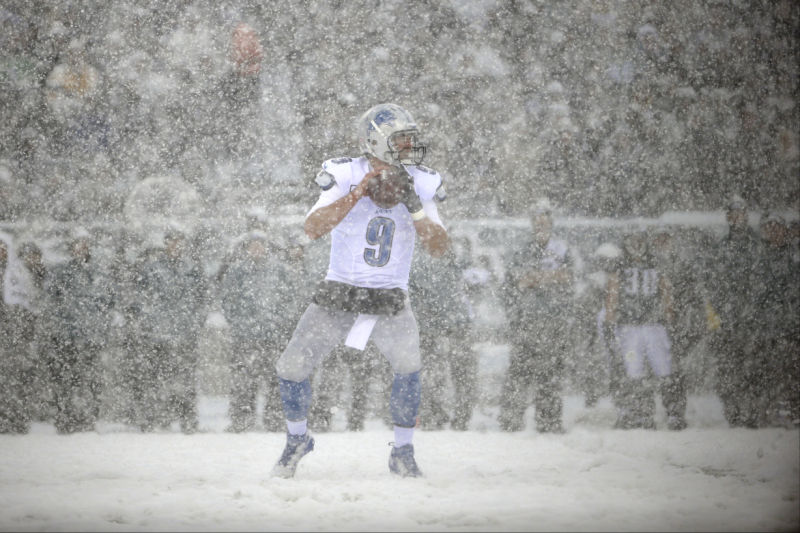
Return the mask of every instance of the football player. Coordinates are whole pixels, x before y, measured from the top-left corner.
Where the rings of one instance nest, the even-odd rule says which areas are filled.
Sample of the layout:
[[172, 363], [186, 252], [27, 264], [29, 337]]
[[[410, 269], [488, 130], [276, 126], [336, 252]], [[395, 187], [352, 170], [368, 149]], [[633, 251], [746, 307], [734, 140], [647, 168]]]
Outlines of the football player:
[[325, 161], [315, 180], [322, 190], [319, 199], [306, 216], [304, 230], [312, 240], [331, 234], [329, 267], [276, 366], [288, 430], [286, 446], [273, 471], [276, 476], [293, 477], [300, 459], [314, 449], [314, 440], [307, 430], [307, 414], [312, 393], [309, 377], [320, 362], [340, 343], [362, 350], [371, 339], [392, 366], [393, 378], [390, 407], [394, 425], [394, 440], [389, 460], [390, 472], [402, 476], [418, 477], [422, 474], [415, 461], [412, 440], [419, 407], [421, 362], [418, 327], [407, 296], [409, 274], [416, 237], [431, 256], [441, 257], [449, 248], [449, 237], [439, 217], [435, 200], [444, 198], [442, 179], [437, 172], [421, 165], [427, 148], [420, 142], [418, 126], [408, 111], [394, 104], [380, 104], [369, 109], [357, 122], [358, 141], [364, 155], [356, 158], [344, 157]]
[[620, 375], [613, 381], [619, 387], [611, 392], [618, 410], [615, 428], [624, 429], [640, 428], [655, 429], [655, 389], [648, 378], [652, 374], [664, 382], [673, 372], [669, 338], [666, 325], [672, 321], [671, 284], [666, 274], [658, 269], [649, 250], [647, 232], [636, 231], [623, 238], [623, 256], [618, 269], [610, 274], [607, 280], [606, 307], [606, 323], [613, 327], [613, 345], [615, 353], [611, 354], [617, 364], [612, 365]]

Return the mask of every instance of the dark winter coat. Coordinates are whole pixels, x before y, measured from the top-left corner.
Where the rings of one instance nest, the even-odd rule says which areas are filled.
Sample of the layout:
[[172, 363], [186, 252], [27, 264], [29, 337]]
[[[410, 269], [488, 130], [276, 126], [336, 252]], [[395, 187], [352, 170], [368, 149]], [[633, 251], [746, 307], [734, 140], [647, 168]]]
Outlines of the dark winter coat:
[[137, 335], [144, 341], [174, 344], [185, 344], [194, 342], [204, 324], [208, 311], [208, 284], [202, 269], [199, 264], [187, 258], [172, 260], [161, 251], [148, 256], [137, 265], [137, 270], [133, 282], [135, 304], [133, 316]]
[[11, 306], [6, 303], [3, 297], [4, 269], [2, 265], [0, 265], [0, 357], [5, 358], [5, 350], [11, 348], [11, 344], [13, 330], [12, 323], [12, 311]]
[[796, 340], [800, 334], [800, 264], [792, 257], [791, 248], [787, 246], [780, 247], [766, 246], [764, 253], [764, 270], [765, 288], [760, 307], [760, 316], [764, 331], [770, 338], [794, 337]]
[[242, 258], [229, 266], [220, 281], [218, 294], [225, 317], [231, 328], [231, 336], [235, 342], [253, 343], [264, 339], [275, 341], [288, 337], [297, 318], [294, 309], [297, 305], [298, 292], [297, 279], [287, 263], [276, 258], [270, 258], [257, 262], [247, 258]]
[[512, 330], [520, 327], [525, 328], [532, 323], [554, 322], [554, 320], [565, 321], [572, 315], [572, 307], [574, 300], [573, 287], [572, 283], [552, 285], [539, 288], [519, 289], [518, 282], [523, 276], [533, 270], [555, 270], [562, 267], [574, 272], [574, 256], [567, 243], [552, 237], [544, 247], [532, 240], [518, 248], [506, 265], [506, 275], [503, 287], [503, 300]]
[[707, 271], [706, 287], [713, 307], [721, 320], [721, 326], [725, 332], [748, 335], [758, 317], [760, 303], [763, 299], [766, 287], [763, 257], [763, 244], [756, 233], [749, 229], [733, 232], [719, 243], [719, 247], [710, 259], [711, 264]]
[[415, 254], [409, 281], [409, 297], [413, 310], [421, 328], [429, 328], [435, 331], [450, 332], [464, 331], [470, 327], [474, 315], [467, 293], [462, 271], [451, 256], [435, 259], [425, 253]]
[[696, 344], [706, 332], [707, 327], [701, 280], [696, 263], [681, 257], [675, 257], [668, 261], [659, 265], [670, 281], [672, 296], [673, 321], [667, 324], [675, 354], [679, 356]]
[[76, 339], [94, 344], [102, 344], [108, 333], [112, 300], [108, 283], [103, 275], [94, 264], [73, 259], [49, 268], [44, 281], [45, 304], [42, 309], [51, 335], [61, 338]]

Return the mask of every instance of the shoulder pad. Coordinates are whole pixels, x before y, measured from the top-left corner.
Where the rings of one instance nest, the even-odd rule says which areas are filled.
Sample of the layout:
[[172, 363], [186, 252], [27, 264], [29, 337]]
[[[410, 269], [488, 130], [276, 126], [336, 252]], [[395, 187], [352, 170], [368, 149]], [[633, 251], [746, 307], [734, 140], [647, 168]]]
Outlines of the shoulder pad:
[[437, 172], [430, 168], [420, 164], [415, 166], [418, 169], [429, 174], [437, 174], [435, 173]]
[[331, 189], [336, 183], [334, 176], [325, 170], [321, 170], [317, 175], [314, 181], [315, 181], [320, 188], [324, 191]]
[[433, 169], [419, 165], [406, 167], [410, 175], [414, 178], [415, 188], [421, 199], [425, 200], [434, 199], [438, 190], [441, 186], [443, 181], [441, 175]]
[[338, 158], [334, 158], [327, 161], [326, 160], [326, 164], [328, 163], [336, 165], [341, 164], [348, 163], [352, 161], [352, 158], [348, 157], [342, 157]]
[[447, 196], [444, 186], [444, 183], [442, 182], [435, 192], [434, 197], [437, 201], [441, 202], [445, 200]]

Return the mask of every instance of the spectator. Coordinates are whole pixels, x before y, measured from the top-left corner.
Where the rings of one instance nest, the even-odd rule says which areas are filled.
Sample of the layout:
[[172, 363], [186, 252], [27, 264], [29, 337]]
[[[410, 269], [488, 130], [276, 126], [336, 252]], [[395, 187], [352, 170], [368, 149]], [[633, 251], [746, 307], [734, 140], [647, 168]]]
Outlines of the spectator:
[[614, 350], [614, 335], [610, 328], [606, 328], [606, 296], [608, 279], [611, 274], [617, 270], [622, 257], [622, 250], [615, 243], [608, 241], [598, 246], [594, 253], [594, 260], [598, 269], [591, 282], [599, 293], [601, 304], [595, 316], [595, 333], [592, 343], [595, 351], [599, 352], [601, 358], [606, 364], [606, 374], [608, 378], [608, 386], [607, 391], [613, 393], [619, 389], [619, 372], [616, 372], [614, 367], [617, 361], [613, 354]]
[[[254, 158], [263, 142], [265, 133], [261, 105], [261, 72], [264, 53], [260, 38], [252, 26], [241, 21], [234, 27], [229, 40], [229, 61], [230, 67], [221, 77], [216, 86], [210, 88], [209, 103], [218, 111], [212, 115], [214, 123], [201, 128], [200, 132], [208, 132], [210, 128], [215, 128], [220, 157], [240, 161]], [[199, 121], [208, 121], [212, 117], [204, 114], [193, 117]]]
[[[287, 65], [279, 54], [265, 52], [266, 34], [252, 16], [243, 16], [244, 20], [234, 21], [226, 32], [227, 59], [219, 76], [211, 83], [194, 82], [203, 92], [196, 97], [207, 104], [188, 116], [189, 129], [186, 133], [186, 144], [199, 143], [232, 173], [233, 180], [225, 194], [232, 199], [252, 200], [254, 191], [263, 191], [265, 201], [292, 194], [296, 184], [300, 155], [295, 147], [301, 142], [297, 135], [300, 126], [291, 105], [293, 96]], [[282, 44], [273, 42], [270, 51], [274, 52]], [[209, 187], [219, 187], [212, 183]]]
[[30, 363], [27, 353], [27, 349], [20, 346], [21, 337], [16, 328], [20, 326], [17, 307], [11, 303], [9, 284], [9, 275], [13, 268], [14, 252], [11, 236], [0, 232], [0, 433], [26, 433], [29, 429], [30, 420], [26, 397], [25, 369]]
[[792, 220], [788, 225], [788, 231], [787, 240], [791, 250], [792, 256], [795, 262], [800, 262], [800, 220]]
[[566, 242], [552, 235], [553, 213], [548, 200], [539, 200], [532, 210], [530, 240], [515, 250], [508, 264], [504, 288], [505, 309], [509, 317], [509, 328], [511, 355], [501, 394], [500, 428], [505, 431], [518, 431], [524, 428], [524, 416], [529, 403], [529, 392], [532, 386], [534, 393], [536, 428], [539, 432], [563, 433], [561, 383], [566, 353], [571, 346], [568, 319], [572, 316], [574, 255]]
[[[460, 178], [452, 184], [469, 199], [458, 211], [487, 214], [518, 211], [529, 189], [563, 190], [574, 209], [602, 215], [627, 214], [642, 202], [662, 211], [666, 202], [691, 209], [711, 209], [720, 202], [718, 180], [753, 189], [769, 203], [797, 200], [798, 141], [794, 48], [799, 20], [794, 2], [773, 2], [756, 7], [681, 3], [668, 6], [568, 4], [534, 12], [521, 5], [468, 10], [440, 6], [410, 34], [382, 35], [383, 43], [370, 51], [344, 38], [361, 17], [356, 6], [338, 5], [310, 13], [288, 2], [249, 6], [186, 1], [152, 5], [123, 0], [110, 7], [105, 4], [6, 2], [0, 10], [2, 61], [0, 85], [7, 96], [0, 125], [0, 146], [13, 153], [20, 129], [48, 130], [49, 158], [70, 149], [78, 156], [107, 150], [115, 174], [99, 187], [112, 189], [99, 197], [125, 192], [143, 166], [182, 165], [185, 179], [202, 181], [205, 197], [221, 208], [235, 209], [241, 197], [256, 190], [269, 197], [297, 195], [300, 162], [339, 143], [332, 128], [360, 98], [388, 87], [385, 75], [358, 81], [327, 68], [343, 57], [358, 69], [368, 64], [388, 73], [396, 62], [391, 51], [413, 42], [424, 48], [438, 39], [431, 55], [414, 58], [415, 71], [427, 70], [435, 83], [405, 79], [411, 92], [421, 96], [444, 122], [437, 134]], [[533, 177], [513, 170], [550, 160], [541, 149], [554, 153], [547, 176]], [[64, 206], [40, 201], [37, 212], [81, 208], [73, 196]], [[497, 38], [463, 37], [472, 23], [490, 30]], [[30, 176], [60, 186], [55, 172], [40, 167]], [[204, 175], [199, 154], [212, 154], [219, 166]], [[332, 23], [337, 36], [332, 47], [316, 26]], [[476, 134], [501, 128], [510, 142], [501, 147], [494, 136]], [[534, 120], [545, 142], [531, 144], [530, 123]], [[573, 140], [559, 139], [567, 116]], [[635, 188], [629, 184], [645, 172], [653, 178]], [[75, 172], [67, 180], [86, 179], [82, 168], [69, 164]], [[408, 21], [409, 14], [392, 8], [390, 15]], [[717, 173], [718, 167], [730, 167], [736, 173]], [[238, 186], [243, 182], [262, 183], [265, 187]], [[660, 182], [676, 184], [666, 194]], [[445, 132], [461, 130], [457, 140]], [[554, 174], [571, 186], [553, 182]], [[708, 159], [708, 153], [731, 155]], [[582, 148], [589, 136], [592, 150]], [[512, 157], [498, 157], [506, 149]]]
[[92, 259], [93, 244], [90, 235], [83, 229], [69, 243], [69, 259], [47, 270], [44, 284], [45, 300], [44, 309], [47, 316], [47, 330], [42, 335], [45, 375], [55, 403], [55, 426], [59, 434], [93, 430], [99, 417], [101, 384], [100, 365], [100, 351], [108, 333], [111, 304], [111, 296], [102, 274]]
[[269, 234], [254, 229], [238, 239], [235, 245], [238, 252], [233, 255], [219, 281], [218, 295], [226, 318], [231, 327], [232, 347], [230, 366], [232, 380], [231, 385], [229, 415], [232, 421], [228, 431], [238, 432], [247, 431], [255, 426], [256, 400], [262, 383], [265, 387], [265, 402], [263, 416], [264, 427], [269, 431], [284, 431], [284, 422], [278, 382], [274, 366], [290, 335], [295, 318], [289, 310], [296, 294], [295, 277], [291, 270], [297, 264], [287, 262], [281, 250], [271, 246]]
[[109, 133], [106, 118], [99, 112], [102, 73], [90, 61], [87, 48], [87, 37], [72, 39], [45, 80], [45, 98], [52, 138], [57, 151], [64, 150], [65, 155], [79, 156], [83, 152], [91, 152], [108, 149]]
[[727, 205], [728, 234], [720, 243], [709, 259], [711, 263], [706, 270], [705, 286], [709, 293], [710, 304], [720, 321], [719, 329], [715, 330], [710, 342], [716, 356], [717, 375], [716, 380], [717, 392], [722, 402], [725, 418], [732, 427], [758, 427], [763, 424], [764, 413], [762, 400], [765, 386], [761, 357], [758, 352], [759, 326], [758, 305], [762, 300], [765, 288], [763, 277], [763, 245], [755, 231], [749, 226], [747, 205], [741, 196], [735, 194]]
[[688, 386], [686, 373], [690, 351], [702, 340], [706, 333], [705, 305], [699, 265], [700, 259], [687, 245], [678, 251], [673, 229], [663, 228], [656, 232], [653, 241], [653, 257], [656, 267], [669, 279], [671, 284], [673, 319], [667, 326], [671, 346], [672, 362], [672, 372], [662, 387], [662, 398], [667, 406], [668, 418], [668, 428], [673, 429], [682, 429], [686, 427], [685, 413], [687, 402]]
[[194, 433], [198, 428], [196, 386], [196, 369], [197, 363], [196, 340], [207, 316], [208, 287], [202, 268], [191, 257], [186, 233], [171, 228], [163, 235], [164, 248], [147, 248], [138, 262], [134, 280], [135, 302], [130, 308], [133, 314], [136, 339], [129, 347], [128, 374], [126, 378], [132, 388], [134, 408], [134, 423], [143, 431], [152, 431], [158, 427], [167, 427], [177, 417], [182, 433]]
[[42, 416], [44, 411], [43, 400], [43, 392], [39, 378], [39, 348], [37, 342], [37, 332], [41, 330], [41, 310], [43, 281], [45, 273], [42, 252], [38, 245], [32, 241], [23, 241], [16, 250], [8, 238], [5, 245], [7, 259], [5, 263], [3, 282], [3, 293], [9, 337], [6, 341], [12, 356], [3, 364], [9, 366], [4, 386], [7, 392], [3, 428], [5, 432], [26, 433], [29, 429], [32, 418]]
[[800, 351], [800, 270], [797, 258], [793, 257], [789, 241], [789, 228], [784, 218], [776, 212], [769, 212], [762, 218], [761, 227], [762, 235], [766, 242], [765, 255], [765, 268], [766, 288], [760, 312], [762, 346], [759, 351], [763, 356], [762, 362], [770, 385], [766, 390], [769, 400], [767, 404], [766, 422], [771, 425], [793, 428], [800, 426], [800, 360], [797, 356]]
[[141, 306], [137, 280], [140, 256], [134, 232], [127, 228], [121, 228], [114, 236], [113, 255], [109, 265], [110, 286], [114, 301], [114, 308], [110, 314], [110, 340], [114, 344], [112, 361], [105, 379], [104, 393], [115, 400], [105, 405], [103, 411], [113, 421], [131, 425], [137, 425], [135, 410], [134, 391], [137, 387], [129, 380], [136, 370], [135, 364], [142, 345], [139, 334], [138, 318]]
[[603, 243], [594, 251], [590, 260], [589, 273], [584, 276], [580, 287], [576, 292], [575, 312], [573, 318], [575, 326], [574, 332], [576, 357], [576, 384], [584, 395], [584, 405], [588, 408], [594, 407], [599, 399], [608, 391], [607, 379], [609, 358], [603, 333], [603, 328], [598, 326], [598, 320], [603, 320], [604, 315], [605, 286], [608, 274], [615, 269], [614, 262], [619, 252], [618, 248], [611, 243]]
[[[448, 422], [453, 430], [467, 430], [477, 398], [477, 356], [473, 348], [475, 339], [472, 333], [473, 310], [468, 297], [462, 269], [458, 267], [454, 252], [448, 251], [442, 259], [434, 259], [422, 254], [417, 254], [412, 263], [412, 273], [409, 284], [409, 297], [419, 319], [429, 327], [420, 333], [420, 347], [423, 359], [422, 392], [420, 410], [420, 424], [423, 429], [443, 429]], [[453, 388], [454, 396], [452, 413], [447, 404], [447, 391], [448, 375]]]
[[144, 432], [153, 431], [157, 425], [167, 425], [160, 388], [159, 378], [162, 374], [167, 352], [164, 339], [154, 335], [154, 324], [159, 318], [152, 310], [151, 299], [155, 290], [148, 287], [150, 281], [145, 270], [158, 258], [159, 248], [147, 246], [130, 265], [130, 270], [125, 278], [125, 291], [126, 301], [124, 314], [126, 318], [125, 351], [121, 380], [130, 390], [128, 421]]

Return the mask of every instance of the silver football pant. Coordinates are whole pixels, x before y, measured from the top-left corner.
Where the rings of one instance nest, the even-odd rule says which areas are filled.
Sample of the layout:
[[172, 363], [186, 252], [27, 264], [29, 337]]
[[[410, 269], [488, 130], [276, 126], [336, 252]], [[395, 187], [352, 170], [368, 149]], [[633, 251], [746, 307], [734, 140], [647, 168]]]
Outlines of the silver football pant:
[[[301, 317], [289, 343], [276, 364], [277, 374], [281, 379], [299, 382], [311, 376], [314, 370], [332, 351], [335, 347], [344, 341], [359, 314], [351, 312], [326, 309], [311, 302]], [[420, 370], [422, 366], [419, 345], [419, 329], [407, 298], [404, 307], [398, 314], [380, 316], [371, 334], [370, 338], [388, 361], [395, 374], [409, 374]]]

